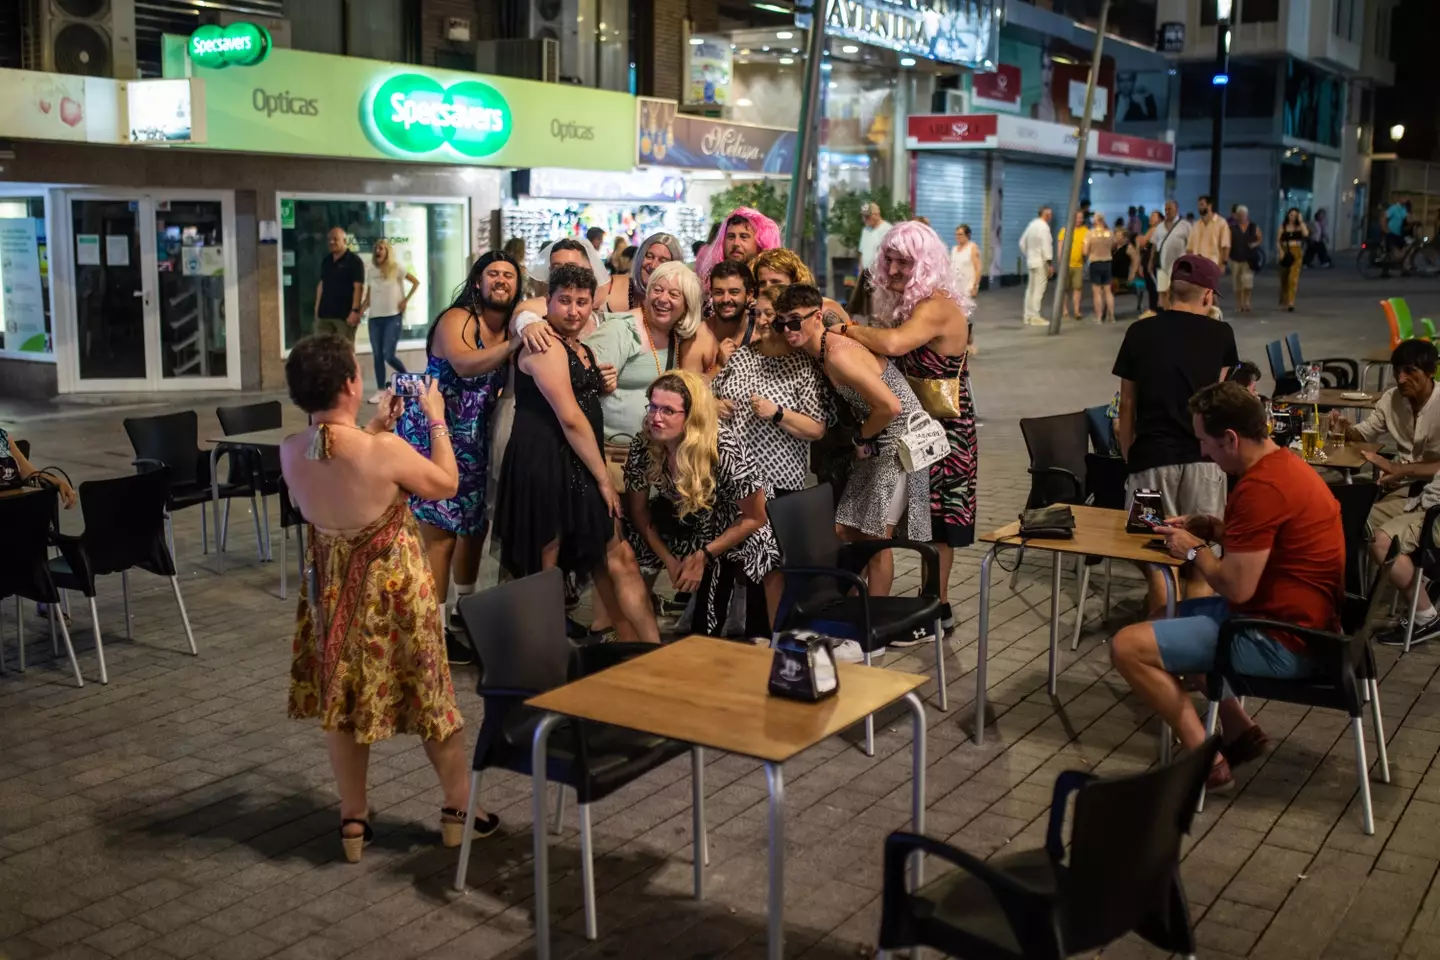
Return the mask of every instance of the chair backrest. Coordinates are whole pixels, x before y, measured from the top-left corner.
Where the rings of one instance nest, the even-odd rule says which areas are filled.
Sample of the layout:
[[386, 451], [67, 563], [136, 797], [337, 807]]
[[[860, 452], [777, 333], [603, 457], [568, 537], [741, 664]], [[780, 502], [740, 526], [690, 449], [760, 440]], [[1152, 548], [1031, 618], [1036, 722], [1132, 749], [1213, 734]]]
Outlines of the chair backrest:
[[1340, 506], [1342, 528], [1344, 533], [1346, 556], [1345, 584], [1347, 593], [1365, 596], [1362, 578], [1363, 558], [1367, 549], [1366, 524], [1370, 510], [1378, 494], [1377, 485], [1371, 482], [1357, 482], [1352, 484], [1338, 483], [1330, 484], [1329, 488]]
[[1183, 835], [1189, 831], [1201, 790], [1220, 743], [1215, 736], [1199, 748], [1166, 765], [1136, 775], [1092, 781], [1077, 791], [1068, 864], [1062, 882], [1064, 944], [1071, 954], [1090, 951], [1117, 939], [1166, 906], [1178, 865]]
[[1114, 422], [1109, 416], [1110, 404], [1092, 406], [1085, 409], [1092, 451], [1104, 458], [1114, 455], [1116, 448]]
[[1397, 316], [1389, 300], [1381, 300], [1379, 302], [1390, 330], [1390, 349], [1393, 350], [1404, 338], [1401, 334]]
[[24, 457], [28, 460], [30, 459], [31, 445], [29, 440], [25, 439], [13, 440], [13, 445], [20, 453]]
[[85, 527], [81, 539], [94, 574], [101, 575], [138, 567], [163, 576], [172, 576], [176, 572], [166, 542], [164, 517], [170, 482], [169, 469], [162, 468], [150, 472], [82, 483], [78, 491]]
[[1406, 300], [1402, 297], [1392, 297], [1389, 301], [1394, 311], [1401, 334], [1403, 339], [1411, 339], [1415, 334], [1413, 316]]
[[283, 424], [283, 414], [281, 402], [276, 400], [260, 403], [216, 408], [216, 415], [226, 436], [280, 428]]
[[288, 484], [282, 474], [278, 481], [278, 495], [280, 514], [280, 522], [282, 527], [289, 527], [300, 526], [306, 522], [298, 507], [291, 498]]
[[1292, 369], [1298, 369], [1300, 365], [1305, 362], [1302, 355], [1298, 332], [1293, 332], [1285, 337], [1285, 341], [1291, 361]]
[[1125, 488], [1129, 473], [1125, 460], [1091, 453], [1086, 456], [1087, 465], [1084, 479], [1086, 498], [1093, 506], [1109, 509], [1125, 509], [1127, 496]]
[[832, 486], [825, 483], [796, 492], [770, 502], [767, 506], [768, 519], [778, 541], [785, 565], [836, 567], [841, 543], [835, 532], [835, 504]]
[[[1083, 487], [1085, 475], [1089, 436], [1089, 419], [1083, 410], [1072, 413], [1020, 420], [1020, 428], [1030, 457], [1030, 468], [1034, 471], [1060, 468], [1074, 475]], [[1036, 473], [1031, 476], [1031, 490], [1027, 508], [1035, 508], [1061, 502], [1074, 502], [1077, 494], [1068, 478]]]
[[484, 668], [479, 691], [541, 692], [566, 684], [573, 645], [566, 635], [564, 578], [560, 569], [551, 569], [460, 598], [457, 607]]
[[1267, 343], [1265, 348], [1272, 376], [1278, 383], [1283, 378], [1289, 376], [1290, 372], [1285, 367], [1281, 341], [1277, 340]]
[[127, 418], [122, 422], [138, 459], [156, 460], [170, 467], [170, 483], [181, 486], [198, 482], [197, 466], [200, 454], [198, 444], [198, 417], [194, 411], [183, 411], [172, 414], [151, 417]]
[[59, 597], [50, 581], [46, 566], [48, 557], [48, 537], [56, 507], [57, 493], [53, 487], [48, 486], [0, 498], [0, 530], [4, 530], [5, 544], [0, 551], [0, 598], [16, 595], [39, 601], [58, 601]]

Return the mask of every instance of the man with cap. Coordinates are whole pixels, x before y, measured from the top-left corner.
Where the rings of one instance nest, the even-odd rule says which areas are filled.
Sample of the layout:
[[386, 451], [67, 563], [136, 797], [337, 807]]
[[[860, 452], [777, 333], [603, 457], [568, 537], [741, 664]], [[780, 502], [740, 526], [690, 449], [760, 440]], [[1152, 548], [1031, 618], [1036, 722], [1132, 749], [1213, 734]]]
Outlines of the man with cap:
[[[1223, 469], [1203, 457], [1192, 424], [1188, 401], [1203, 386], [1223, 380], [1239, 360], [1233, 331], [1228, 323], [1211, 317], [1223, 271], [1217, 264], [1201, 255], [1187, 254], [1176, 259], [1171, 271], [1169, 308], [1152, 317], [1135, 321], [1129, 326], [1112, 371], [1121, 380], [1117, 438], [1128, 468], [1127, 495], [1132, 498], [1138, 489], [1159, 491], [1165, 516], [1200, 515], [1223, 516], [1228, 486]], [[1160, 575], [1150, 572], [1149, 612], [1156, 612], [1163, 605], [1164, 585]], [[1209, 593], [1204, 581], [1192, 577], [1187, 595], [1196, 596]]]

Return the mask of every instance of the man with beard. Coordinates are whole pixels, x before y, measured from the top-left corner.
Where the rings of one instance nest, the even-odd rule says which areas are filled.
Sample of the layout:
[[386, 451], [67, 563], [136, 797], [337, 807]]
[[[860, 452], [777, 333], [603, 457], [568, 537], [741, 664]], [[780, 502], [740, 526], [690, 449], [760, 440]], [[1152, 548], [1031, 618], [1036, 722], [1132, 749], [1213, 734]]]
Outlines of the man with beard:
[[[447, 430], [460, 474], [457, 494], [442, 500], [424, 500], [412, 495], [409, 504], [419, 524], [442, 609], [447, 599], [452, 570], [457, 598], [473, 592], [489, 522], [487, 491], [492, 461], [492, 426], [500, 417], [499, 402], [510, 371], [510, 358], [522, 345], [522, 339], [509, 336], [509, 322], [519, 295], [521, 269], [510, 256], [495, 250], [478, 258], [453, 304], [433, 324], [428, 335], [426, 376], [436, 381], [445, 400], [445, 422], [429, 422], [419, 404], [408, 402], [397, 426], [398, 434], [423, 454], [429, 457], [432, 431]], [[473, 663], [473, 652], [446, 626], [447, 653], [452, 664]]]
[[703, 289], [708, 289], [710, 273], [721, 260], [751, 265], [760, 252], [782, 246], [782, 241], [779, 228], [776, 222], [753, 208], [737, 207], [723, 222], [723, 231], [715, 241], [701, 251], [695, 267]]
[[968, 317], [974, 306], [966, 291], [956, 290], [946, 245], [930, 227], [913, 221], [896, 225], [883, 239], [870, 274], [874, 288], [873, 326], [843, 324], [836, 329], [881, 356], [893, 357], [926, 411], [943, 425], [951, 447], [948, 455], [928, 469], [932, 540], [940, 555], [940, 595], [944, 628], [951, 629], [954, 621], [948, 598], [948, 581], [956, 549], [974, 542], [976, 509], [977, 456], [976, 433], [967, 362]]
[[749, 343], [753, 332], [752, 303], [756, 290], [755, 280], [749, 267], [742, 263], [725, 260], [715, 266], [710, 275], [709, 293], [712, 310], [706, 320], [718, 343], [717, 366], [722, 368], [736, 349]]

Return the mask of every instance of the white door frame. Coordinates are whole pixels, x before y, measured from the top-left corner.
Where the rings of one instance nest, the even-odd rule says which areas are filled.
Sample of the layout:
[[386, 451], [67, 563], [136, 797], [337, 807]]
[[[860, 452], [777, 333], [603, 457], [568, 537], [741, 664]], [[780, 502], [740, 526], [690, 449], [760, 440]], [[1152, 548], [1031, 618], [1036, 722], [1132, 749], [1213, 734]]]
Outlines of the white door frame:
[[[56, 230], [50, 252], [58, 389], [62, 393], [170, 392], [230, 390], [241, 389], [238, 276], [236, 262], [236, 229], [233, 191], [198, 189], [111, 188], [83, 187], [55, 191], [53, 198], [56, 205], [52, 218]], [[113, 200], [137, 202], [137, 226], [140, 238], [142, 288], [144, 295], [144, 337], [147, 375], [132, 379], [83, 379], [79, 371], [77, 313], [75, 298], [75, 238], [70, 204], [71, 200]], [[163, 377], [162, 369], [155, 214], [161, 201], [220, 201], [224, 242], [224, 303], [226, 322], [226, 375], [222, 377]]]

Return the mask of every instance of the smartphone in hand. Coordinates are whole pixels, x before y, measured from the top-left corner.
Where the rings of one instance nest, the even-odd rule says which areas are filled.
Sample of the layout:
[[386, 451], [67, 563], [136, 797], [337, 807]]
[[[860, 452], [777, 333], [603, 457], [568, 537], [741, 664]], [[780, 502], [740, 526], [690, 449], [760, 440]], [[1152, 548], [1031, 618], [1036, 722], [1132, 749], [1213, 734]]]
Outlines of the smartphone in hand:
[[397, 397], [414, 398], [423, 395], [426, 389], [426, 378], [424, 374], [418, 373], [395, 373], [392, 379], [392, 391]]

